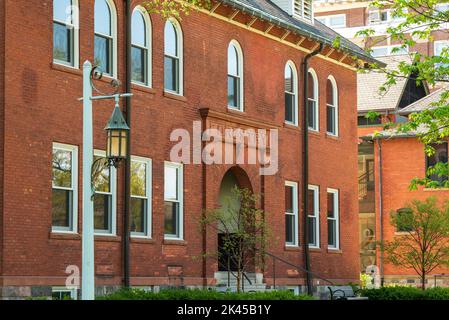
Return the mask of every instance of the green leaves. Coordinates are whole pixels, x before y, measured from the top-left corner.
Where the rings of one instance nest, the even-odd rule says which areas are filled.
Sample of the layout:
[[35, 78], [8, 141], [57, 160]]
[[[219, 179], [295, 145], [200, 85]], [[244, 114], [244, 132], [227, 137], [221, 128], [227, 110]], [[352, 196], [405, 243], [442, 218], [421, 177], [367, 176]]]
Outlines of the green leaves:
[[199, 8], [209, 8], [211, 4], [211, 0], [185, 0], [181, 1], [167, 0], [147, 0], [142, 4], [147, 10], [151, 14], [159, 14], [165, 19], [172, 17], [176, 18], [181, 19], [182, 14], [187, 15], [193, 10], [197, 10]]

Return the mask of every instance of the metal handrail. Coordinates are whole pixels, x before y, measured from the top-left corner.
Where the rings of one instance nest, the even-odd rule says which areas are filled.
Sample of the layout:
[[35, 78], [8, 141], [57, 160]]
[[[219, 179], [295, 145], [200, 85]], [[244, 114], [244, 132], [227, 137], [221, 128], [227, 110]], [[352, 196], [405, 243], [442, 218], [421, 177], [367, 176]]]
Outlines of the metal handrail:
[[275, 261], [278, 260], [290, 266], [300, 270], [309, 274], [316, 278], [324, 281], [330, 284], [330, 285], [334, 285], [335, 284], [331, 281], [318, 275], [315, 273], [305, 269], [304, 267], [297, 265], [294, 264], [282, 258], [268, 252], [264, 252], [264, 254], [273, 258], [273, 265], [274, 269], [273, 274], [273, 285], [275, 289], [276, 284], [274, 283], [276, 283], [275, 279], [276, 279], [275, 265]]

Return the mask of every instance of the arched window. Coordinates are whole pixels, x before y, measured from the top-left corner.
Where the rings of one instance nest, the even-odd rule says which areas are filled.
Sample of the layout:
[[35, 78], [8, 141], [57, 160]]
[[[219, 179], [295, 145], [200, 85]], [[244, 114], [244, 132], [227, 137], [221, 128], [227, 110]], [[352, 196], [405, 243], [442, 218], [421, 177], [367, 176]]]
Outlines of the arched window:
[[116, 10], [112, 0], [95, 0], [95, 23], [94, 30], [95, 34], [94, 53], [94, 64], [100, 67], [103, 72], [111, 76], [116, 76], [116, 63], [117, 59], [116, 54]]
[[240, 46], [237, 41], [232, 40], [228, 47], [228, 95], [227, 93], [228, 107], [236, 110], [243, 111], [243, 54]]
[[297, 93], [298, 87], [297, 78], [297, 74], [295, 65], [292, 61], [288, 61], [285, 67], [284, 73], [285, 99], [285, 121], [290, 124], [297, 125], [298, 121], [298, 112]]
[[57, 63], [59, 63], [77, 68], [79, 67], [79, 42], [78, 17], [79, 19], [78, 10], [78, 0], [53, 0], [53, 60]]
[[308, 74], [308, 125], [310, 130], [319, 131], [319, 111], [318, 94], [319, 90], [318, 85], [318, 79], [316, 73], [313, 69], [309, 69]]
[[151, 86], [151, 52], [150, 54], [151, 47], [151, 23], [149, 15], [143, 7], [137, 6], [133, 12], [132, 19], [132, 51], [131, 55], [132, 67], [132, 81], [149, 86]]
[[333, 76], [329, 76], [326, 87], [326, 98], [327, 130], [328, 134], [338, 136], [338, 91], [336, 82]]
[[164, 36], [165, 41], [164, 54], [164, 87], [166, 91], [182, 95], [183, 93], [183, 80], [182, 41], [182, 33], [178, 22], [174, 19], [168, 19], [165, 25]]

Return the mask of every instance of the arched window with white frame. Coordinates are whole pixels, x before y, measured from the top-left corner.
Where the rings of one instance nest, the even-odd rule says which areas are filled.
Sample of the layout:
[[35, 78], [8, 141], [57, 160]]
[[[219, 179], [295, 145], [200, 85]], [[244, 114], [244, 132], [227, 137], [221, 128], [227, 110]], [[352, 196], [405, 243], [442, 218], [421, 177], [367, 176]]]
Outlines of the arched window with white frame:
[[327, 126], [327, 134], [331, 135], [338, 136], [338, 90], [336, 81], [333, 76], [329, 76], [327, 81], [326, 90], [326, 104]]
[[285, 66], [284, 72], [284, 76], [285, 108], [285, 122], [289, 124], [296, 125], [298, 124], [298, 82], [297, 80], [298, 78], [295, 64], [291, 61], [288, 61]]
[[134, 10], [132, 16], [132, 31], [131, 66], [132, 70], [131, 75], [133, 82], [147, 86], [151, 86], [151, 20], [146, 10], [142, 6], [137, 6]]
[[319, 131], [319, 95], [318, 78], [316, 73], [311, 67], [308, 71], [308, 95], [307, 93], [308, 99], [308, 124], [310, 130]]
[[110, 76], [117, 77], [117, 15], [115, 6], [113, 0], [95, 0], [94, 17], [95, 21], [94, 26], [94, 64], [99, 67], [101, 71]]
[[227, 103], [229, 108], [238, 110], [243, 112], [243, 53], [241, 48], [238, 42], [232, 39], [228, 47], [228, 84]]
[[164, 88], [166, 92], [183, 95], [183, 39], [181, 27], [175, 19], [171, 18], [165, 22], [164, 37]]
[[78, 0], [53, 0], [53, 62], [77, 68], [79, 67], [79, 13]]

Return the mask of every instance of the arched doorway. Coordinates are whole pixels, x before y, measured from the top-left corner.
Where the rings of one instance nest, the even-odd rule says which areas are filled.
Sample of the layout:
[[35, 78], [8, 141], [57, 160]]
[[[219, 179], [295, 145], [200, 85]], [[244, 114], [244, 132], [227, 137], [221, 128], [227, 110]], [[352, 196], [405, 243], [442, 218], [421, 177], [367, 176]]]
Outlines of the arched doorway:
[[232, 191], [236, 188], [245, 188], [252, 190], [250, 181], [244, 170], [238, 167], [234, 167], [227, 171], [221, 182], [219, 196], [220, 211], [221, 209], [225, 217], [226, 225], [220, 224], [218, 227], [218, 271], [235, 271], [238, 269], [234, 259], [232, 259], [232, 254], [233, 248], [229, 246], [229, 241], [227, 241], [227, 248], [225, 238], [228, 237], [232, 237], [238, 229], [238, 225], [237, 220], [240, 207], [240, 200], [237, 194]]

